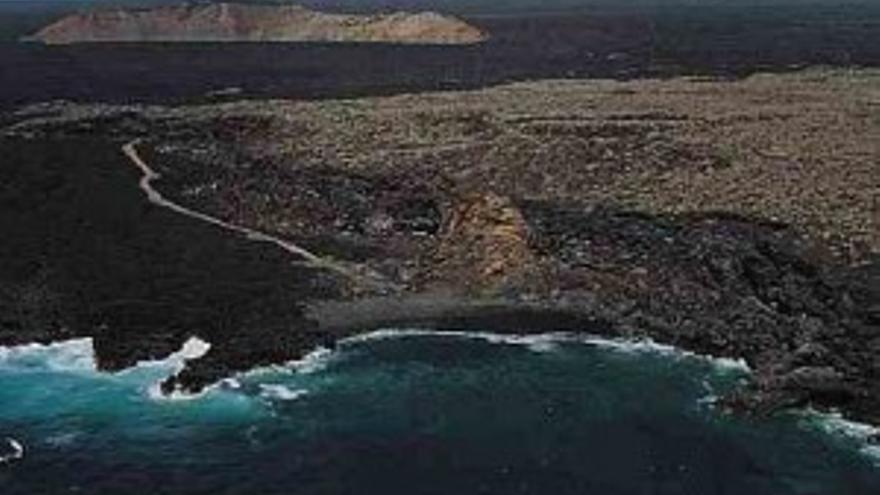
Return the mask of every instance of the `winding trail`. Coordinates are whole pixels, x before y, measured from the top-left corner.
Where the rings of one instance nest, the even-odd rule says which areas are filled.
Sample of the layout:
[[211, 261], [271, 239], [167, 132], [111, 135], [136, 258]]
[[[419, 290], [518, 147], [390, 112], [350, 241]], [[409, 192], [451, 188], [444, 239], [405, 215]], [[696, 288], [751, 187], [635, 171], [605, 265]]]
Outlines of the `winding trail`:
[[328, 269], [358, 281], [364, 281], [364, 277], [345, 266], [322, 257], [292, 242], [246, 227], [233, 224], [175, 203], [167, 199], [152, 186], [152, 182], [159, 179], [161, 175], [150, 167], [139, 155], [136, 148], [141, 140], [137, 139], [123, 145], [122, 150], [125, 156], [143, 173], [138, 185], [150, 202], [158, 206], [169, 209], [177, 213], [239, 234], [252, 241], [272, 244], [293, 255], [303, 258], [306, 264], [316, 268]]

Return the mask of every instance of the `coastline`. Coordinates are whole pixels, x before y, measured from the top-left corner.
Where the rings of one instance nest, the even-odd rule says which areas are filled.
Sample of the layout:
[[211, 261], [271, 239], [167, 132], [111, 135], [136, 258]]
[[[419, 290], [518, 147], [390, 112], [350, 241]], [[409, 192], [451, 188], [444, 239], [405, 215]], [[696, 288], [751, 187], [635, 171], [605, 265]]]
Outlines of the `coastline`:
[[[719, 8], [693, 5], [683, 14], [675, 9], [606, 9], [563, 11], [541, 14], [532, 10], [515, 14], [463, 16], [493, 37], [479, 47], [429, 47], [394, 45], [368, 46], [361, 44], [281, 43], [191, 44], [187, 46], [160, 43], [53, 46], [11, 42], [53, 20], [49, 16], [31, 19], [0, 34], [0, 58], [17, 70], [0, 73], [0, 87], [6, 88], [0, 106], [9, 108], [50, 98], [84, 102], [187, 104], [249, 99], [285, 98], [304, 99], [349, 98], [452, 89], [475, 89], [517, 81], [563, 78], [606, 78], [622, 80], [653, 78], [695, 77], [731, 80], [762, 72], [790, 73], [811, 66], [870, 67], [878, 64], [877, 27], [873, 20], [879, 16], [876, 5], [832, 11], [794, 6], [775, 9], [768, 20], [766, 9], [743, 7]], [[725, 27], [730, 15], [741, 16], [747, 29], [732, 31]], [[61, 84], [72, 72], [77, 74], [77, 84]], [[222, 95], [227, 88], [240, 88], [232, 98]], [[365, 71], [360, 61], [367, 61], [375, 70]], [[192, 59], [201, 61], [193, 71]]]
[[[541, 160], [522, 164], [502, 159], [506, 176], [469, 177], [486, 171], [458, 156], [461, 147], [424, 148], [389, 135], [393, 149], [375, 148], [368, 141], [360, 155], [314, 166], [310, 153], [338, 153], [334, 143], [361, 143], [358, 132], [382, 125], [387, 114], [409, 119], [409, 113], [373, 112], [377, 109], [411, 108], [413, 128], [423, 125], [477, 141], [478, 147], [498, 142], [515, 151], [527, 143], [538, 151], [566, 148], [588, 138], [629, 160], [643, 147], [668, 154], [671, 163], [692, 160], [702, 168], [696, 176], [688, 169], [666, 173], [684, 179], [738, 173], [737, 164], [714, 149], [679, 141], [675, 134], [694, 120], [672, 112], [622, 113], [617, 107], [607, 116], [543, 114], [495, 118], [491, 106], [545, 94], [557, 106], [571, 97], [614, 98], [677, 94], [699, 83], [684, 80], [631, 83], [550, 81], [469, 93], [411, 95], [376, 101], [238, 103], [197, 108], [50, 106], [6, 130], [7, 147], [21, 163], [3, 172], [38, 193], [9, 198], [10, 214], [35, 215], [19, 224], [24, 236], [8, 248], [12, 256], [48, 260], [25, 286], [39, 294], [39, 325], [14, 323], [34, 332], [31, 337], [9, 325], [0, 340], [7, 343], [74, 336], [94, 336], [100, 370], [116, 371], [171, 354], [193, 336], [211, 345], [210, 350], [162, 384], [163, 392], [200, 391], [238, 372], [297, 359], [311, 350], [380, 327], [485, 330], [533, 334], [548, 331], [583, 331], [627, 338], [645, 338], [698, 353], [747, 362], [756, 377], [751, 386], [724, 400], [723, 406], [761, 415], [806, 407], [845, 411], [847, 417], [876, 423], [871, 329], [872, 265], [845, 267], [784, 222], [728, 212], [661, 213], [651, 208], [627, 208], [609, 201], [577, 202], [573, 196], [535, 198], [523, 191]], [[789, 80], [780, 75], [740, 82], [736, 86], [760, 95]], [[303, 147], [286, 148], [299, 119], [318, 130]], [[824, 96], [837, 82], [805, 74], [789, 77]], [[83, 289], [78, 286], [84, 259], [98, 267], [89, 272], [110, 278]], [[576, 185], [588, 177], [575, 169], [551, 181], [552, 188]], [[77, 230], [84, 222], [115, 241], [94, 245]], [[452, 98], [461, 98], [469, 112], [430, 110]], [[47, 235], [40, 225], [55, 225], [45, 253], [25, 251]], [[336, 115], [356, 116], [357, 128], [330, 126]], [[764, 121], [730, 117], [713, 120], [729, 127]], [[379, 274], [380, 284], [365, 284], [351, 274]], [[612, 184], [619, 170], [615, 156], [604, 173]], [[132, 159], [133, 143], [146, 138], [137, 156], [146, 167]], [[82, 194], [72, 204], [67, 183]], [[84, 301], [67, 298], [86, 289]], [[857, 133], [852, 154], [861, 157]], [[29, 206], [36, 202], [50, 207], [44, 211]], [[346, 270], [331, 270], [318, 258]], [[860, 84], [871, 87], [869, 72]]]
[[[27, 448], [27, 459], [2, 468], [0, 482], [13, 495], [47, 487], [45, 479], [57, 480], [59, 488], [88, 478], [91, 487], [111, 489], [120, 482], [108, 468], [131, 464], [152, 476], [137, 485], [168, 486], [184, 494], [206, 488], [202, 477], [164, 476], [185, 462], [187, 474], [232, 459], [238, 468], [210, 486], [246, 490], [262, 482], [253, 470], [276, 469], [281, 446], [286, 460], [296, 455], [318, 462], [286, 468], [283, 480], [310, 486], [339, 483], [335, 467], [351, 465], [339, 457], [350, 452], [352, 434], [359, 442], [400, 438], [382, 452], [394, 457], [424, 427], [432, 427], [434, 448], [454, 448], [457, 460], [476, 466], [508, 466], [512, 455], [522, 454], [527, 478], [550, 487], [560, 472], [595, 480], [594, 464], [583, 470], [583, 459], [617, 446], [635, 454], [654, 442], [671, 447], [646, 458], [628, 455], [614, 458], [637, 472], [664, 461], [674, 468], [684, 464], [693, 473], [711, 472], [716, 464], [745, 474], [762, 465], [765, 478], [791, 480], [825, 488], [856, 487], [855, 493], [870, 493], [880, 480], [872, 460], [859, 451], [863, 444], [846, 436], [825, 433], [815, 424], [802, 424], [797, 417], [750, 419], [717, 414], [703, 399], [707, 393], [721, 393], [742, 378], [741, 371], [644, 343], [612, 341], [608, 350], [551, 336], [515, 338], [488, 334], [461, 337], [427, 335], [417, 336], [372, 335], [368, 341], [345, 344], [336, 351], [311, 354], [308, 361], [286, 367], [260, 370], [227, 381], [197, 399], [184, 401], [154, 400], [147, 392], [175, 363], [150, 363], [115, 376], [99, 372], [53, 372], [46, 366], [62, 356], [31, 356], [12, 365], [2, 379], [6, 391], [0, 402], [36, 404], [45, 399], [45, 408], [5, 409], [6, 429]], [[527, 466], [535, 466], [530, 443], [512, 435], [511, 428], [528, 424], [521, 431], [534, 432], [557, 452], [572, 444], [574, 455], [555, 459], [546, 478], [535, 478]], [[642, 432], [642, 441], [616, 443], [623, 431]], [[701, 453], [715, 446], [725, 454], [717, 463]], [[382, 468], [368, 457], [354, 454], [352, 463]], [[265, 493], [280, 493], [278, 477], [265, 482]], [[409, 471], [410, 464], [395, 457], [392, 464], [396, 472]], [[73, 423], [41, 419], [72, 416], [82, 419]], [[773, 484], [761, 493], [772, 494], [789, 485]], [[328, 459], [321, 455], [328, 441], [336, 453]], [[610, 437], [609, 442], [580, 442], [574, 438], [600, 438]], [[461, 448], [456, 438], [466, 439], [473, 448]], [[741, 477], [723, 476], [730, 484]], [[52, 400], [63, 393], [68, 401]]]
[[384, 493], [710, 493], [875, 495], [880, 492], [880, 49], [880, 4], [846, 6], [598, 6], [555, 11], [546, 2], [532, 10], [493, 5], [490, 13], [393, 14], [390, 8], [371, 14], [366, 4], [327, 15], [296, 6], [190, 5], [74, 14], [62, 6], [0, 7], [0, 61], [0, 76], [0, 493], [264, 493]]
[[[430, 338], [475, 340], [495, 345], [524, 347], [534, 353], [554, 353], [559, 345], [582, 345], [600, 348], [605, 352], [629, 354], [653, 354], [669, 360], [695, 360], [708, 362], [720, 371], [737, 373], [747, 377], [753, 372], [745, 363], [704, 355], [643, 339], [607, 337], [586, 333], [561, 332], [526, 334], [497, 333], [488, 331], [434, 330], [423, 328], [387, 328], [354, 335], [340, 340], [338, 350], [318, 348], [298, 360], [265, 368], [256, 368], [239, 373], [196, 393], [176, 391], [169, 394], [159, 390], [160, 380], [141, 392], [152, 401], [174, 403], [201, 400], [222, 390], [237, 391], [242, 387], [241, 381], [269, 373], [296, 374], [320, 373], [340, 352], [373, 342], [386, 340]], [[821, 412], [808, 408], [789, 412], [792, 417], [798, 418], [799, 427], [808, 430], [818, 430], [832, 438], [852, 441], [860, 453], [880, 467], [880, 454], [876, 442], [878, 426], [848, 420], [837, 412]], [[0, 347], [0, 366], [7, 360], [36, 352], [47, 354], [48, 365], [56, 373], [102, 373], [94, 367], [89, 367], [82, 361], [82, 345], [88, 338], [44, 345], [29, 344], [11, 347]], [[141, 369], [163, 368], [172, 376], [189, 359], [198, 359], [211, 347], [195, 338], [191, 338], [179, 351], [162, 360], [138, 363], [133, 369], [120, 372], [123, 376]], [[309, 391], [302, 389], [292, 390], [284, 385], [260, 384], [260, 397], [270, 400], [295, 401], [307, 395]], [[24, 458], [26, 447], [11, 437], [6, 439], [14, 449], [10, 455], [0, 459], [0, 465], [16, 462]], [[730, 414], [722, 409], [718, 410], [715, 397], [697, 402], [708, 404], [715, 414]], [[50, 364], [53, 359], [48, 354], [55, 354], [58, 361], [71, 364], [62, 366]], [[65, 355], [71, 352], [78, 357], [72, 361]]]

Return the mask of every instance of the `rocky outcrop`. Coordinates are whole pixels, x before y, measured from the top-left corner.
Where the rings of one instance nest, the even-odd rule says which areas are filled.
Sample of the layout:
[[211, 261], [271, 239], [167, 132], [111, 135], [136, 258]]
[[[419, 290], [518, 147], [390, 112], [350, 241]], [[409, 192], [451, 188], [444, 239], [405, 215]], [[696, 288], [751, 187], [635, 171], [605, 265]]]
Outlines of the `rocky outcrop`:
[[529, 233], [528, 226], [520, 211], [510, 199], [490, 192], [472, 195], [457, 202], [451, 209], [439, 237], [439, 243], [434, 254], [435, 274], [442, 274], [443, 282], [485, 291], [495, 291], [520, 285], [536, 270], [536, 262], [529, 245]]
[[68, 16], [40, 30], [28, 39], [49, 44], [63, 44], [89, 42], [367, 42], [425, 44], [472, 44], [485, 40], [487, 35], [479, 29], [461, 20], [431, 12], [415, 13], [396, 13], [381, 15], [353, 15], [320, 13], [295, 5], [253, 5], [229, 3], [166, 6], [140, 10], [121, 9], [80, 13]]

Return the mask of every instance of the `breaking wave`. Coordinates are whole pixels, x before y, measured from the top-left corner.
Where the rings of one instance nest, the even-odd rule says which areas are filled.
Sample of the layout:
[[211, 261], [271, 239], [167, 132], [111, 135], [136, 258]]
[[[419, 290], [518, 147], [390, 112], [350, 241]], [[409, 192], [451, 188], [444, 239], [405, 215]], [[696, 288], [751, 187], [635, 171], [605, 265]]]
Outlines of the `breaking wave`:
[[30, 369], [35, 370], [46, 370], [64, 372], [95, 372], [96, 368], [93, 342], [91, 338], [84, 338], [49, 344], [29, 344], [20, 346], [0, 347], [0, 368], [14, 369], [21, 371]]
[[24, 446], [19, 442], [12, 438], [6, 438], [3, 443], [4, 443], [2, 450], [0, 450], [0, 465], [11, 463], [24, 458], [25, 450]]
[[729, 369], [749, 372], [750, 368], [744, 359], [720, 358], [700, 354], [680, 349], [674, 346], [660, 343], [648, 338], [612, 338], [593, 335], [562, 332], [527, 335], [510, 335], [487, 332], [438, 331], [418, 329], [383, 329], [342, 340], [342, 344], [355, 344], [379, 340], [415, 337], [444, 337], [480, 340], [495, 344], [524, 346], [535, 352], [552, 352], [561, 344], [585, 344], [625, 353], [645, 353], [658, 354], [673, 357], [682, 357], [708, 360], [721, 369]]
[[837, 412], [823, 412], [809, 409], [801, 413], [805, 427], [816, 429], [846, 442], [855, 443], [855, 447], [864, 455], [868, 457], [880, 467], [880, 444], [876, 443], [880, 435], [880, 427], [848, 420], [841, 414]]
[[333, 351], [324, 347], [319, 347], [298, 360], [288, 362], [285, 366], [289, 369], [301, 374], [309, 374], [318, 372], [326, 369], [335, 355]]
[[296, 400], [308, 394], [308, 391], [304, 389], [294, 389], [281, 384], [260, 384], [259, 387], [261, 391], [260, 396], [264, 398], [285, 401], [291, 401]]
[[189, 393], [179, 389], [173, 390], [170, 394], [162, 391], [161, 385], [166, 379], [183, 371], [187, 361], [197, 359], [207, 354], [212, 347], [209, 343], [197, 337], [192, 337], [184, 343], [179, 351], [170, 355], [164, 359], [160, 360], [139, 363], [137, 367], [156, 367], [169, 370], [168, 375], [152, 384], [148, 389], [148, 396], [154, 400], [166, 400], [173, 401], [192, 400], [203, 396], [219, 385], [209, 387], [197, 394]]

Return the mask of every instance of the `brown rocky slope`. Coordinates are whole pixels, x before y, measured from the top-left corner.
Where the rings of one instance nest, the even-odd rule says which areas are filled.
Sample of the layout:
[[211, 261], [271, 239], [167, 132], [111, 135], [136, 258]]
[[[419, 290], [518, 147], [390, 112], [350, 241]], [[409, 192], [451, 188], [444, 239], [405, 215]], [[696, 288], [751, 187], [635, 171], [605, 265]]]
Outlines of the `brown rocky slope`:
[[79, 13], [67, 16], [35, 33], [30, 39], [48, 44], [64, 44], [90, 42], [373, 42], [427, 44], [471, 44], [485, 41], [487, 34], [459, 19], [431, 12], [372, 15], [333, 14], [317, 12], [295, 5], [255, 5], [228, 3], [206, 4], [188, 4], [142, 9], [119, 9]]

